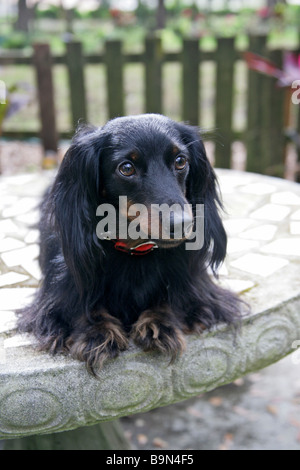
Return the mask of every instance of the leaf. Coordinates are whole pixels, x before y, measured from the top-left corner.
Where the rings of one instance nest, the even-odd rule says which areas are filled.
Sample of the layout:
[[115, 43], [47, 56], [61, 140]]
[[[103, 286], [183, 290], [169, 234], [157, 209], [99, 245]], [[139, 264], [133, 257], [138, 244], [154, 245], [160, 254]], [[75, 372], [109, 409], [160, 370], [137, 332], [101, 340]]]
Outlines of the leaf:
[[138, 434], [137, 437], [137, 439], [140, 445], [144, 445], [148, 443], [148, 437], [146, 435], [142, 434]]
[[6, 115], [9, 104], [8, 98], [6, 102], [7, 103], [0, 104], [0, 134], [1, 136], [2, 126], [3, 122]]
[[187, 410], [188, 413], [192, 416], [199, 418], [203, 418], [203, 414], [200, 411], [193, 407], [188, 407]]
[[224, 439], [222, 443], [219, 447], [219, 450], [229, 450], [232, 445], [233, 445], [233, 441], [234, 437], [232, 433], [226, 433], [224, 437]]
[[267, 407], [266, 408], [269, 413], [273, 415], [278, 415], [278, 408], [276, 406], [272, 405], [267, 405]]
[[222, 405], [223, 401], [222, 397], [213, 397], [209, 399], [210, 404], [216, 407], [218, 407]]
[[289, 423], [293, 426], [299, 428], [300, 428], [300, 421], [292, 417], [289, 419]]
[[[26, 83], [20, 84], [15, 84], [9, 87], [7, 91], [6, 102], [0, 105], [0, 136], [2, 132], [3, 121], [8, 118], [20, 111], [23, 108], [27, 106], [31, 99], [30, 95], [28, 94], [29, 89]], [[19, 89], [24, 89], [27, 93], [17, 93]]]
[[168, 446], [167, 442], [162, 439], [158, 437], [157, 437], [153, 439], [153, 445], [156, 447], [160, 448], [164, 448]]
[[239, 387], [244, 385], [245, 384], [245, 380], [243, 378], [239, 378], [237, 379], [233, 382], [234, 384], [235, 385]]

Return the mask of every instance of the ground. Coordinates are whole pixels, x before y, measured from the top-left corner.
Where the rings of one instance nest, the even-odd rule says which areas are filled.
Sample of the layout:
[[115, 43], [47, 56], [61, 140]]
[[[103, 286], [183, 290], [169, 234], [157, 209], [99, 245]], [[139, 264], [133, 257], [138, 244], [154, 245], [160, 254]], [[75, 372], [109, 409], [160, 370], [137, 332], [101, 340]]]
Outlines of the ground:
[[[43, 156], [43, 149], [34, 139], [32, 142], [8, 141], [0, 141], [0, 173], [7, 175], [23, 172], [32, 171], [40, 168]], [[287, 153], [286, 159], [285, 178], [289, 180], [295, 180], [300, 171], [299, 163], [297, 163], [297, 155], [294, 148], [290, 146]], [[233, 146], [232, 163], [232, 168], [238, 170], [245, 170], [246, 160], [245, 149], [242, 143], [236, 141]], [[214, 144], [211, 142], [206, 142], [205, 144], [209, 160], [214, 163]], [[70, 143], [65, 141], [60, 143], [58, 151], [58, 159], [61, 160]]]
[[[0, 174], [9, 175], [18, 173], [31, 172], [40, 168], [41, 166], [42, 159], [44, 155], [42, 147], [34, 141], [20, 142], [22, 141], [0, 141]], [[70, 142], [62, 142], [60, 145], [57, 156], [60, 162]]]
[[135, 449], [168, 450], [300, 450], [300, 356], [295, 353], [261, 371], [238, 380], [234, 383], [227, 385], [198, 397], [180, 403], [122, 419], [123, 428], [129, 440]]

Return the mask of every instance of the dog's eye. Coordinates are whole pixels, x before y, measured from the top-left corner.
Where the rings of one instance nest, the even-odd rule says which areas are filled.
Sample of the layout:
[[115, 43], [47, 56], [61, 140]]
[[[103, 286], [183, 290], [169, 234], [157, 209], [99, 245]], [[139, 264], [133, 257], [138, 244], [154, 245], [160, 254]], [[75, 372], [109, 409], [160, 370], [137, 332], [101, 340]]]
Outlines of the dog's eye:
[[136, 172], [135, 168], [133, 164], [129, 162], [125, 162], [125, 163], [120, 164], [118, 168], [119, 172], [124, 176], [128, 176], [127, 177], [134, 175]]
[[177, 157], [175, 161], [175, 166], [176, 170], [182, 170], [186, 167], [187, 163], [187, 158], [185, 156], [181, 155]]

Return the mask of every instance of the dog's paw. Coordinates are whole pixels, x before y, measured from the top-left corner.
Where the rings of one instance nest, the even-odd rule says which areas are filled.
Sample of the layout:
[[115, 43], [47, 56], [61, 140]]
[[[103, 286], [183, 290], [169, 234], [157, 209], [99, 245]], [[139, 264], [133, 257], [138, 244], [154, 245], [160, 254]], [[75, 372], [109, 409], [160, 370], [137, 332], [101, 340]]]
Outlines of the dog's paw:
[[117, 357], [120, 351], [128, 349], [128, 338], [124, 330], [120, 321], [107, 313], [102, 313], [99, 321], [91, 325], [80, 323], [74, 332], [70, 337], [67, 344], [71, 356], [86, 363], [87, 368], [92, 374], [96, 375], [96, 371], [101, 369], [107, 360]]
[[134, 342], [145, 351], [158, 351], [165, 355], [170, 356], [172, 363], [176, 358], [185, 348], [185, 339], [180, 329], [173, 326], [172, 319], [167, 315], [163, 315], [167, 312], [155, 312], [148, 310], [143, 312], [136, 323], [132, 326], [131, 336]]
[[183, 327], [183, 332], [187, 335], [201, 335], [208, 327], [199, 321], [196, 321], [192, 322], [187, 322]]

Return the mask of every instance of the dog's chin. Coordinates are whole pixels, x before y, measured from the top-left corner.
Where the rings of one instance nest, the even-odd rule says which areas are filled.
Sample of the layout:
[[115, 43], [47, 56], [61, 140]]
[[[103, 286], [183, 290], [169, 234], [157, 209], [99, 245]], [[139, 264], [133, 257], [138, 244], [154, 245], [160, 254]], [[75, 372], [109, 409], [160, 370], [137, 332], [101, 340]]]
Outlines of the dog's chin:
[[155, 242], [159, 248], [169, 249], [170, 248], [174, 248], [179, 246], [186, 241], [185, 237], [184, 239], [163, 239], [155, 240]]

